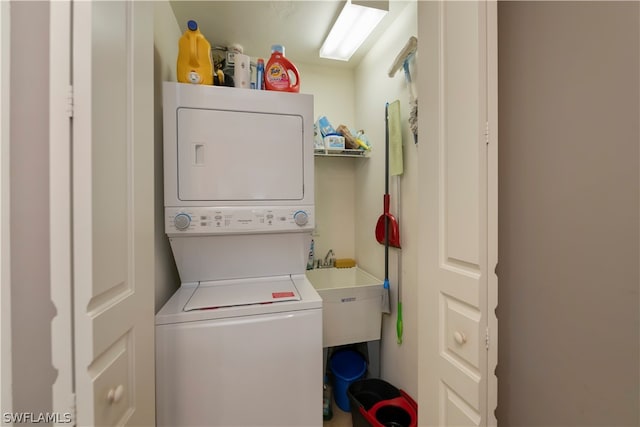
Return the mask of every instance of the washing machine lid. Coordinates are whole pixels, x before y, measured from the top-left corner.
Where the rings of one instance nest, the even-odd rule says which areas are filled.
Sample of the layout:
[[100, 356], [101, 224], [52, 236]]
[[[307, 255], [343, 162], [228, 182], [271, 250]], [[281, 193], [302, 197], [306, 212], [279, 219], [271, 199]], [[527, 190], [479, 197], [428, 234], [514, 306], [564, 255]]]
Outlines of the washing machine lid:
[[277, 276], [275, 277], [268, 277], [244, 279], [219, 280], [200, 283], [184, 307], [183, 312], [209, 309], [273, 303], [292, 301], [300, 301], [301, 297], [293, 281], [291, 276]]

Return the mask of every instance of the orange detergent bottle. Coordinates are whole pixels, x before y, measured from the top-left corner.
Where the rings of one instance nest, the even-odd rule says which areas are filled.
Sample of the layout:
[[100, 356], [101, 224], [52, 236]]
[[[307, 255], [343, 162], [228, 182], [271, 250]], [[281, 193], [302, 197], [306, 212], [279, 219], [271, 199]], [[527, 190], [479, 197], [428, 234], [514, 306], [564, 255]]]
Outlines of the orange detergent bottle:
[[284, 46], [280, 45], [273, 45], [271, 49], [272, 53], [270, 58], [265, 68], [264, 77], [266, 91], [267, 90], [294, 92], [299, 92], [300, 86], [300, 80], [298, 71], [294, 64], [287, 59], [284, 54]]
[[179, 41], [179, 50], [177, 62], [177, 78], [178, 82], [187, 83], [213, 85], [213, 64], [211, 56], [211, 45], [198, 28], [196, 21], [190, 19], [187, 24], [188, 28], [181, 37]]

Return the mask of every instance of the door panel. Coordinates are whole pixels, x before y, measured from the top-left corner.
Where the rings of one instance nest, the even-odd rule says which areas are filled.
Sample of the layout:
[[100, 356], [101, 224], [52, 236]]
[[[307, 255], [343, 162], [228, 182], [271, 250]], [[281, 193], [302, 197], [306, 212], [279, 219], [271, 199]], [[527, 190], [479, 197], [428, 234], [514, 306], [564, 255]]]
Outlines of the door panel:
[[73, 250], [75, 378], [78, 425], [154, 425], [153, 266], [153, 113], [149, 106], [153, 99], [152, 84], [153, 75], [152, 4], [145, 2], [82, 2], [73, 2], [73, 71], [74, 107], [72, 148], [73, 168]]
[[496, 424], [489, 395], [496, 393], [493, 370], [495, 365], [490, 366], [490, 355], [498, 350], [488, 345], [489, 325], [495, 328], [498, 323], [493, 321], [495, 305], [489, 303], [489, 285], [496, 261], [489, 257], [497, 240], [488, 230], [495, 212], [491, 210], [497, 182], [489, 179], [497, 163], [497, 151], [489, 149], [488, 128], [494, 118], [490, 113], [490, 99], [498, 94], [489, 91], [488, 29], [489, 15], [496, 13], [495, 2], [474, 2], [424, 2], [419, 5], [421, 52], [419, 66], [425, 73], [420, 87], [422, 103], [420, 135], [424, 135], [424, 149], [420, 151], [421, 179], [424, 185], [420, 208], [425, 221], [421, 233], [422, 246], [420, 252], [425, 258], [419, 273], [422, 284], [420, 288], [421, 314], [420, 352], [425, 356], [425, 364], [420, 366], [420, 424], [446, 426]]
[[483, 108], [481, 104], [485, 97], [482, 80], [485, 75], [480, 58], [483, 54], [482, 45], [484, 38], [477, 37], [480, 33], [478, 16], [483, 3], [447, 2], [443, 5], [443, 40], [444, 56], [442, 64], [443, 102], [444, 135], [441, 154], [441, 193], [445, 198], [442, 217], [447, 235], [443, 239], [447, 263], [461, 263], [476, 271], [481, 261], [480, 234], [481, 221], [480, 188], [483, 170], [480, 161], [482, 155], [480, 141], [476, 140], [477, 144], [469, 143], [470, 139], [481, 135], [486, 120], [483, 114], [479, 114]]
[[447, 296], [443, 295], [441, 297], [442, 304], [440, 311], [444, 314], [443, 323], [443, 341], [441, 344], [443, 353], [455, 363], [479, 376], [481, 352], [480, 351], [480, 339], [481, 333], [480, 326], [481, 316], [477, 309], [473, 306]]
[[248, 112], [180, 108], [177, 113], [178, 121], [178, 170], [179, 198], [186, 201], [209, 200], [300, 200], [303, 196], [303, 151], [304, 145], [302, 116]]
[[440, 401], [444, 403], [444, 407], [440, 415], [440, 419], [444, 421], [441, 425], [461, 427], [472, 426], [476, 426], [481, 424], [481, 418], [473, 408], [469, 406], [465, 400], [464, 400], [451, 389], [442, 383], [441, 386]]
[[127, 164], [128, 158], [127, 153], [131, 148], [131, 138], [128, 138], [128, 117], [131, 113], [130, 108], [126, 108], [128, 95], [127, 54], [128, 47], [127, 16], [128, 11], [124, 1], [113, 6], [107, 2], [95, 2], [93, 6], [91, 45], [92, 51], [90, 72], [92, 85], [91, 122], [91, 139], [92, 190], [95, 195], [92, 202], [93, 239], [92, 264], [94, 270], [92, 298], [88, 305], [92, 307], [99, 305], [100, 301], [93, 301], [122, 282], [130, 284], [126, 276], [128, 269], [128, 199], [130, 195], [127, 190], [130, 180]]
[[133, 350], [131, 345], [132, 335], [128, 333], [115, 342], [95, 359], [87, 369], [93, 382], [93, 402], [95, 410], [95, 420], [103, 425], [117, 425], [121, 420], [125, 420], [132, 414], [135, 409], [130, 381], [132, 377], [131, 369], [133, 365]]

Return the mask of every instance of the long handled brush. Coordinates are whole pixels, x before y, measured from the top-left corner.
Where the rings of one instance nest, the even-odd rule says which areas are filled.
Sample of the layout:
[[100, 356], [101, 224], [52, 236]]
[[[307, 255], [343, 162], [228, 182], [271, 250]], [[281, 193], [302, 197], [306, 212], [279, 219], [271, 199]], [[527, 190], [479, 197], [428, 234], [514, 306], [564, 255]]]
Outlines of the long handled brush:
[[[389, 219], [388, 215], [385, 215], [384, 227], [385, 235], [384, 243], [385, 251], [385, 275], [383, 288], [382, 305], [382, 312], [386, 314], [391, 314], [390, 299], [389, 274]], [[385, 105], [385, 185], [387, 189], [386, 191], [388, 194], [389, 164], [389, 129], [388, 102]]]

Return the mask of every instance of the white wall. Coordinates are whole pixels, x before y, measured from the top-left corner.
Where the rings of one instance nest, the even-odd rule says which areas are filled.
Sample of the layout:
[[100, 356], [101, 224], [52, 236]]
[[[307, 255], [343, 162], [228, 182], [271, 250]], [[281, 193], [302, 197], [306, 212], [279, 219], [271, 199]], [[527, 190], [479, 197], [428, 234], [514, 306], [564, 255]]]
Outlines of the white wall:
[[155, 291], [155, 311], [157, 312], [179, 286], [180, 282], [175, 263], [164, 228], [163, 141], [162, 96], [162, 81], [176, 81], [176, 64], [178, 52], [178, 40], [181, 35], [181, 31], [168, 1], [155, 1], [154, 6], [154, 145], [154, 179], [155, 245], [155, 274], [156, 278]]
[[[388, 72], [396, 56], [405, 45], [410, 36], [417, 36], [417, 2], [409, 2], [398, 18], [368, 53], [356, 70], [356, 126], [365, 130], [374, 148], [370, 159], [357, 164], [355, 180], [357, 184], [355, 195], [356, 216], [355, 229], [356, 255], [360, 266], [380, 278], [384, 278], [384, 247], [375, 241], [374, 233], [376, 222], [383, 209], [384, 179], [385, 103], [400, 100], [403, 143], [404, 173], [400, 178], [392, 177], [390, 181], [391, 210], [399, 222], [402, 250], [390, 248], [390, 274], [392, 315], [383, 315], [383, 334], [381, 352], [381, 377], [417, 398], [417, 362], [418, 358], [417, 341], [417, 228], [418, 224], [416, 191], [418, 183], [417, 147], [408, 126], [409, 94], [403, 72], [399, 71], [394, 78], [388, 77]], [[398, 346], [396, 338], [396, 315], [397, 287], [401, 279], [404, 326], [403, 343]], [[398, 262], [400, 256], [402, 271], [398, 277]], [[400, 179], [400, 195], [397, 191], [397, 179]], [[414, 81], [417, 76], [417, 70], [413, 68]]]

